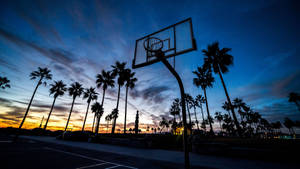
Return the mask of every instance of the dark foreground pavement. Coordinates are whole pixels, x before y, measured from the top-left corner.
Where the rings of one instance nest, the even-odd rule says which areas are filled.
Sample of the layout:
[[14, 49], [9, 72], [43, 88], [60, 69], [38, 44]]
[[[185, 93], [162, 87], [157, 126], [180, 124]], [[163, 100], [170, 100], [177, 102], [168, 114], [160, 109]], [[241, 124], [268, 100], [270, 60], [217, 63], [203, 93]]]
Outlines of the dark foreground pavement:
[[[0, 134], [0, 169], [17, 169], [21, 168], [32, 169], [36, 168], [41, 169], [85, 169], [83, 168], [92, 169], [110, 168], [123, 169], [129, 168], [133, 169], [137, 168], [144, 169], [184, 169], [182, 152], [177, 152], [161, 150], [147, 149], [138, 149], [127, 147], [80, 142], [74, 142], [58, 140], [51, 137], [21, 136], [17, 142], [12, 142], [12, 137], [2, 136]], [[262, 160], [256, 160], [237, 158], [202, 155], [190, 153], [191, 161], [191, 169], [211, 169], [213, 168], [228, 169], [296, 169], [300, 167], [299, 162], [266, 161]], [[285, 154], [278, 154], [284, 158]]]
[[[81, 169], [85, 168], [90, 169], [102, 169], [106, 168], [127, 169], [133, 169], [137, 168], [144, 169], [166, 169], [173, 168], [175, 169], [184, 168], [183, 165], [175, 163], [159, 161], [155, 160], [150, 160], [139, 158], [120, 155], [104, 152], [95, 151], [83, 149], [75, 147], [40, 142], [26, 139], [19, 139], [16, 143], [9, 141], [13, 139], [9, 138], [1, 137], [0, 140], [0, 162], [1, 160], [0, 167], [2, 169], [19, 169], [23, 168], [30, 169], [76, 169], [74, 168]], [[208, 169], [207, 167], [192, 166], [191, 168], [197, 168]]]

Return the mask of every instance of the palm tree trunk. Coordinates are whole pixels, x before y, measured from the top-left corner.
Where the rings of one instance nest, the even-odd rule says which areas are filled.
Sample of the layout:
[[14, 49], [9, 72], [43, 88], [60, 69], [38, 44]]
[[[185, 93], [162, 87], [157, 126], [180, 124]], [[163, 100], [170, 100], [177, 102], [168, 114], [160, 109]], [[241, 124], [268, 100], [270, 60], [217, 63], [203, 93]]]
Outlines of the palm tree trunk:
[[189, 107], [189, 103], [187, 102], [186, 101], [187, 111], [188, 109], [189, 121], [190, 126], [192, 129], [192, 127], [191, 123], [192, 124], [190, 113]]
[[36, 92], [42, 80], [42, 78], [41, 78], [36, 86], [35, 90], [34, 90], [33, 94], [29, 103], [26, 111], [22, 121], [19, 127], [19, 129], [21, 129], [24, 123], [28, 113], [31, 105]]
[[196, 107], [194, 105], [194, 113], [197, 126], [197, 129], [200, 130], [198, 123], [199, 123], [197, 119], [196, 112]]
[[103, 95], [101, 104], [103, 108], [104, 101], [105, 95], [105, 93], [106, 89], [104, 87], [103, 90]]
[[[203, 122], [205, 122], [204, 114], [203, 110], [202, 103], [200, 103], [200, 107], [202, 116]], [[203, 129], [206, 131], [206, 128]]]
[[66, 126], [64, 131], [66, 131], [68, 126], [71, 115], [73, 108], [73, 107], [75, 100], [76, 97], [74, 97], [72, 103], [69, 115]]
[[56, 99], [56, 97], [54, 97], [54, 99], [49, 113], [48, 117], [44, 126], [44, 130], [46, 130], [47, 126], [49, 120], [54, 106]]
[[85, 117], [82, 129], [82, 133], [84, 130], [84, 129], [87, 117], [90, 104], [90, 100], [88, 103], [88, 104]]
[[95, 113], [94, 116], [92, 127], [92, 133], [94, 130], [94, 126], [96, 115]]
[[[117, 104], [116, 109], [118, 110], [119, 103], [120, 93], [120, 87], [122, 86], [118, 85], [118, 93]], [[115, 116], [113, 123], [111, 134], [114, 134], [116, 122], [116, 118]]]
[[126, 126], [127, 112], [127, 104], [128, 90], [128, 86], [126, 86], [126, 90], [125, 103], [125, 113], [124, 126], [124, 134], [126, 134]]
[[214, 133], [211, 121], [210, 116], [208, 105], [208, 103], [206, 93], [206, 89], [205, 88], [203, 89], [204, 93], [206, 102], [204, 103], [206, 103], [206, 107], [208, 116], [208, 119], [210, 127], [210, 131], [213, 135]]
[[97, 121], [96, 126], [95, 133], [98, 134], [100, 125], [100, 121], [101, 117], [100, 115], [98, 118], [97, 116]]
[[218, 72], [223, 86], [227, 99], [229, 105], [231, 110], [234, 121], [235, 124], [238, 131], [239, 136], [242, 136], [242, 134], [240, 126], [235, 113], [234, 110], [233, 105], [232, 107], [231, 101], [229, 95], [227, 91], [226, 85], [225, 85], [220, 69]]

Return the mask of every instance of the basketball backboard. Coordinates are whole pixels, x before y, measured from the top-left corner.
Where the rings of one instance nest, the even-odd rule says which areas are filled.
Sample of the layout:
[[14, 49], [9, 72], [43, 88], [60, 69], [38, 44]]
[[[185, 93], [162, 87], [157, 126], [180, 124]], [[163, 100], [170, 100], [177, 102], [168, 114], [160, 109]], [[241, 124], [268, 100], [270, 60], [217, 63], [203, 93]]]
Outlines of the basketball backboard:
[[[154, 51], [161, 50], [164, 54], [164, 58], [168, 58], [189, 52], [197, 49], [196, 44], [194, 37], [191, 18], [182, 21], [175, 24], [169, 26], [153, 33], [136, 40], [134, 57], [133, 61], [132, 68], [137, 68], [149, 65], [160, 61], [161, 59], [157, 58]], [[148, 48], [148, 50], [145, 49]], [[149, 49], [154, 49], [152, 50]]]

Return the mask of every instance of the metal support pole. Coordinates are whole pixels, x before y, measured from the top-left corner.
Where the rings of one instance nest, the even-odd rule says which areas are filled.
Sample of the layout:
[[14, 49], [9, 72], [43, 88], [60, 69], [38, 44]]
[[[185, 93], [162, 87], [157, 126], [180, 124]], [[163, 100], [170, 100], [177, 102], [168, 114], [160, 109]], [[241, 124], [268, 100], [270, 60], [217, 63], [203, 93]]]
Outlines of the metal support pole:
[[182, 81], [180, 77], [177, 72], [173, 68], [167, 60], [163, 58], [161, 60], [163, 63], [175, 77], [177, 79], [180, 90], [181, 95], [182, 109], [182, 115], [184, 128], [183, 139], [183, 145], [185, 157], [185, 169], [190, 169], [189, 152], [187, 135], [187, 131], [186, 114], [186, 107], [184, 95], [185, 95], [184, 88]]

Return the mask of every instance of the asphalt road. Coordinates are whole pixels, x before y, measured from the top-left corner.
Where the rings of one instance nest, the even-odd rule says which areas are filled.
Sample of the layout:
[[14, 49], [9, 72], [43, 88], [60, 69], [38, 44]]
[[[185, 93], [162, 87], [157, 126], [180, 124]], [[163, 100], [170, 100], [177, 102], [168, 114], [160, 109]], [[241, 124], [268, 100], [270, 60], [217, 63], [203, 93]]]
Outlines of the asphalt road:
[[[110, 168], [123, 169], [133, 169], [137, 168], [144, 169], [180, 169], [185, 167], [180, 164], [139, 158], [120, 155], [104, 152], [94, 151], [77, 148], [73, 147], [54, 144], [46, 143], [23, 139], [20, 139], [16, 142], [11, 142], [12, 138], [1, 136], [0, 139], [0, 169], [17, 169], [21, 168], [32, 169], [81, 169], [85, 168], [88, 169], [106, 169]], [[207, 167], [191, 166], [191, 168], [197, 168], [208, 169]]]

